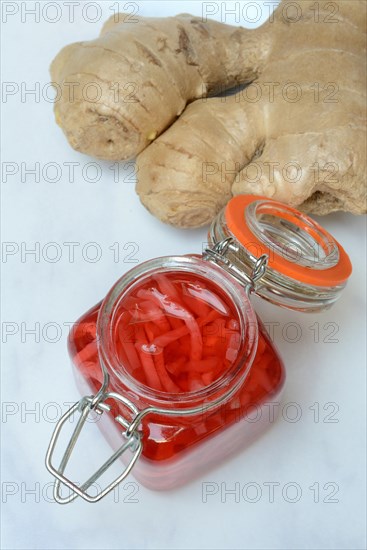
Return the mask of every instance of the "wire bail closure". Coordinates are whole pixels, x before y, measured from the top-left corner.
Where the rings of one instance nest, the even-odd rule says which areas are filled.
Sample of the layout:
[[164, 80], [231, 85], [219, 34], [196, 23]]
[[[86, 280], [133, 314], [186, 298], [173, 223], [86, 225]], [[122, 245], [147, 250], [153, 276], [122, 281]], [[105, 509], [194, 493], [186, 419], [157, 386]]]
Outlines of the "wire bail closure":
[[[207, 404], [189, 409], [179, 410], [166, 409], [153, 406], [140, 410], [127, 398], [115, 392], [107, 392], [110, 378], [106, 366], [100, 361], [103, 379], [100, 390], [93, 396], [85, 396], [73, 405], [59, 420], [52, 435], [46, 455], [46, 468], [55, 478], [53, 497], [60, 504], [66, 504], [71, 502], [79, 496], [91, 503], [98, 502], [111, 491], [128, 476], [141, 454], [143, 448], [142, 435], [139, 429], [143, 418], [149, 414], [156, 414], [170, 416], [189, 416], [203, 413], [220, 405], [223, 401], [228, 399], [237, 391], [237, 387], [232, 388], [230, 392]], [[130, 422], [119, 414], [114, 420], [124, 428], [122, 435], [126, 440], [113, 455], [86, 481], [80, 486], [69, 479], [64, 473], [76, 443], [83, 427], [89, 415], [94, 412], [100, 415], [111, 410], [111, 406], [105, 402], [110, 399], [121, 403], [133, 414]], [[256, 283], [262, 278], [266, 270], [268, 259], [266, 254], [259, 257], [254, 263], [251, 276], [248, 275], [226, 257], [226, 251], [238, 252], [238, 247], [231, 237], [217, 243], [211, 248], [206, 248], [203, 254], [204, 259], [215, 263], [224, 269], [243, 285], [248, 295], [255, 290]], [[87, 490], [117, 459], [125, 453], [129, 448], [132, 452], [132, 458], [121, 474], [112, 482], [95, 496], [90, 495]], [[58, 468], [53, 465], [52, 460], [56, 445], [64, 425], [77, 411], [80, 415]], [[64, 498], [61, 494], [61, 485], [68, 487], [72, 493]]]
[[251, 274], [250, 276], [232, 262], [225, 254], [229, 251], [234, 253], [238, 253], [239, 249], [238, 245], [232, 237], [229, 237], [217, 243], [211, 248], [206, 248], [203, 254], [204, 259], [215, 263], [224, 269], [243, 285], [248, 295], [255, 291], [256, 284], [265, 274], [268, 263], [268, 255], [266, 254], [261, 255], [254, 263]]
[[[128, 431], [130, 423], [119, 414], [114, 420], [126, 429], [122, 434], [126, 440], [114, 454], [80, 487], [65, 476], [64, 472], [82, 429], [89, 415], [93, 411], [101, 415], [106, 411], [110, 411], [112, 407], [104, 402], [109, 399], [113, 399], [122, 403], [133, 413], [135, 418], [139, 413], [137, 407], [126, 398], [114, 392], [110, 392], [94, 404], [95, 397], [84, 397], [73, 405], [61, 418], [57, 424], [50, 441], [46, 457], [46, 466], [49, 472], [56, 478], [53, 495], [56, 502], [63, 504], [69, 503], [79, 496], [89, 502], [98, 502], [127, 477], [140, 455], [142, 450], [141, 434], [136, 429]], [[120, 475], [104, 489], [94, 496], [90, 495], [87, 490], [96, 480], [100, 478], [107, 469], [130, 448], [133, 454], [131, 460]], [[54, 450], [61, 431], [68, 419], [79, 411], [80, 416], [68, 444], [58, 469], [53, 466], [52, 461]], [[71, 494], [65, 498], [61, 496], [61, 483], [71, 489]]]

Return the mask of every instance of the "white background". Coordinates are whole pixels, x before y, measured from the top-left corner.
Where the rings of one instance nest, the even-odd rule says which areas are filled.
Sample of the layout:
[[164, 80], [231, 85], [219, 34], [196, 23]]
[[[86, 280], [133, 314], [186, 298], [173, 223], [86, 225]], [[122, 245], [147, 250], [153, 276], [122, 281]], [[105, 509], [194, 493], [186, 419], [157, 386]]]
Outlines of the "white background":
[[[181, 489], [167, 493], [157, 493], [135, 485], [137, 502], [126, 502], [131, 486], [122, 486], [119, 496], [111, 495], [95, 506], [80, 500], [63, 507], [51, 502], [50, 477], [44, 466], [44, 457], [57, 411], [65, 412], [66, 404], [78, 399], [66, 349], [67, 325], [104, 296], [110, 287], [132, 265], [125, 261], [132, 248], [122, 249], [126, 243], [136, 243], [138, 261], [157, 256], [201, 251], [207, 230], [182, 231], [160, 224], [140, 204], [128, 175], [132, 168], [120, 166], [123, 181], [116, 183], [109, 163], [101, 163], [103, 177], [97, 182], [84, 181], [82, 171], [92, 159], [72, 151], [53, 119], [52, 104], [43, 98], [22, 97], [20, 92], [2, 100], [2, 162], [14, 162], [18, 172], [2, 181], [2, 240], [15, 254], [2, 257], [3, 287], [2, 426], [2, 546], [6, 549], [168, 548], [329, 549], [364, 549], [365, 481], [365, 218], [339, 213], [322, 219], [323, 225], [347, 248], [354, 266], [353, 276], [340, 301], [329, 312], [309, 315], [282, 310], [255, 299], [256, 308], [266, 322], [276, 322], [274, 334], [287, 368], [288, 375], [280, 419], [259, 441], [227, 463]], [[87, 22], [97, 14], [92, 7], [83, 20], [82, 1], [76, 9], [75, 23], [70, 23], [64, 2], [58, 2], [63, 14], [58, 23], [46, 22], [56, 14], [51, 10], [37, 22], [23, 11], [25, 2], [2, 2], [20, 9], [2, 24], [2, 79], [20, 87], [48, 86], [50, 62], [64, 44], [95, 37], [114, 3], [103, 2], [103, 17], [95, 23]], [[139, 12], [151, 15], [189, 12], [201, 15], [201, 2], [139, 2]], [[54, 161], [62, 168], [59, 182], [48, 182], [54, 172], [36, 182], [32, 174], [22, 178], [22, 171], [39, 161], [41, 168]], [[95, 428], [91, 447], [85, 448], [75, 463], [82, 478], [85, 462], [109, 450]], [[219, 491], [203, 502], [203, 482], [213, 482]], [[57, 242], [62, 256], [55, 264], [48, 260], [56, 250], [47, 246], [51, 242]], [[75, 182], [70, 183], [66, 162], [77, 162]], [[71, 263], [65, 242], [80, 242]], [[96, 242], [102, 255], [98, 262], [89, 262], [96, 250], [85, 245]], [[237, 485], [241, 490], [240, 501], [224, 491]], [[116, 263], [110, 246], [118, 241], [121, 255]], [[38, 242], [41, 256], [23, 255]], [[294, 332], [288, 323], [298, 323], [299, 339], [293, 344]], [[269, 497], [269, 483], [276, 483], [273, 500]], [[327, 501], [334, 487], [338, 487], [333, 503]], [[296, 486], [299, 494], [298, 502], [292, 502]], [[40, 335], [25, 332], [35, 326]], [[288, 420], [296, 414], [301, 415], [296, 423]], [[246, 496], [247, 483], [254, 483]], [[237, 23], [230, 15], [226, 22]], [[314, 495], [319, 486], [319, 499]]]

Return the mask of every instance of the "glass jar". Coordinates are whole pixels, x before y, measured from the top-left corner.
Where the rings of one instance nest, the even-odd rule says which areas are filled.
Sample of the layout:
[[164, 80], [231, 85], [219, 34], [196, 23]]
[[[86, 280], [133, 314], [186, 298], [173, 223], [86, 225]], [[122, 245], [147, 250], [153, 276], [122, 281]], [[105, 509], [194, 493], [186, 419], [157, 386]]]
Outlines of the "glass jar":
[[[208, 236], [209, 244], [203, 255], [170, 256], [153, 259], [133, 268], [118, 281], [103, 300], [78, 320], [69, 336], [69, 350], [80, 391], [87, 394], [62, 417], [54, 432], [46, 458], [47, 467], [56, 478], [54, 496], [59, 503], [69, 502], [79, 495], [91, 502], [99, 500], [132, 472], [138, 481], [151, 489], [169, 489], [185, 483], [252, 442], [274, 421], [263, 409], [280, 400], [285, 378], [284, 366], [273, 343], [253, 308], [249, 296], [253, 292], [279, 306], [305, 311], [317, 311], [330, 307], [339, 296], [351, 272], [351, 264], [342, 247], [312, 219], [285, 205], [265, 198], [248, 195], [233, 198], [212, 223]], [[115, 449], [111, 458], [80, 488], [64, 475], [72, 449], [86, 419], [92, 411], [110, 416], [109, 429], [104, 433]], [[52, 458], [56, 442], [64, 423], [78, 411], [81, 416], [59, 468], [53, 467]], [[120, 455], [125, 468], [118, 478], [95, 496], [88, 494], [88, 488]], [[61, 483], [72, 489], [69, 497], [61, 497]], [[247, 418], [255, 412], [257, 420], [249, 422]]]

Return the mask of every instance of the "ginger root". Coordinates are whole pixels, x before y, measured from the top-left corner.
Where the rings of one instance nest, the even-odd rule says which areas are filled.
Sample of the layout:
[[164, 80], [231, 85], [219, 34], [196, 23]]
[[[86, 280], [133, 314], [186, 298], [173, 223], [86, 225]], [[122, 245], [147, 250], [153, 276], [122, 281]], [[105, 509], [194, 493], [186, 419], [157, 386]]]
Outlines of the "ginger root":
[[72, 44], [64, 48], [57, 56], [51, 66], [52, 81], [61, 87], [60, 100], [55, 105], [56, 118], [72, 146], [77, 150], [102, 159], [125, 160], [133, 158], [175, 121], [189, 102], [208, 94], [235, 86], [240, 81], [253, 81], [266, 55], [266, 49], [258, 48], [257, 36], [237, 28], [212, 21], [204, 23], [199, 19], [187, 14], [165, 18], [131, 18], [126, 15], [118, 14], [111, 17], [105, 24], [97, 40]]
[[[338, 0], [331, 3], [318, 3], [319, 11], [315, 14], [315, 1], [304, 0], [300, 3], [284, 0], [266, 24], [254, 30], [233, 27], [187, 15], [158, 19], [141, 17], [138, 22], [128, 22], [129, 16], [111, 17], [104, 26], [100, 37], [94, 41], [72, 44], [61, 51], [51, 66], [52, 80], [62, 88], [61, 98], [55, 106], [57, 120], [75, 149], [100, 158], [118, 160], [133, 158], [137, 155], [137, 191], [143, 204], [162, 221], [181, 227], [195, 227], [207, 224], [234, 194], [251, 193], [268, 196], [317, 215], [343, 209], [358, 214], [366, 212], [366, 172], [365, 93], [366, 0]], [[232, 96], [206, 97], [246, 83]], [[99, 94], [93, 102], [85, 91], [94, 87]]]

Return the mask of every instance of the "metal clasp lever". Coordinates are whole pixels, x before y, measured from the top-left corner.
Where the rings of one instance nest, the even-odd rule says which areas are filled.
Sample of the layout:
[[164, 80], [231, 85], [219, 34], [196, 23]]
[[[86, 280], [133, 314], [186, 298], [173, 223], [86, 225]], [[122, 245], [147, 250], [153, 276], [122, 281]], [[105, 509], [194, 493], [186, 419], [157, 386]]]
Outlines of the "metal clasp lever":
[[[122, 434], [126, 440], [123, 444], [89, 479], [79, 486], [65, 476], [64, 472], [81, 431], [90, 413], [94, 411], [101, 415], [112, 408], [104, 402], [108, 399], [113, 399], [122, 403], [130, 410], [134, 417], [138, 416], [139, 411], [132, 402], [117, 393], [110, 392], [103, 395], [103, 398], [96, 402], [95, 397], [84, 397], [73, 405], [61, 418], [57, 424], [51, 438], [46, 457], [46, 466], [48, 470], [56, 479], [54, 486], [54, 499], [61, 504], [69, 503], [79, 496], [89, 502], [97, 502], [115, 488], [129, 474], [140, 455], [142, 450], [142, 443], [140, 434], [137, 429], [129, 430], [131, 423], [119, 415], [114, 419], [126, 429]], [[87, 490], [127, 449], [131, 449], [133, 454], [129, 463], [118, 477], [104, 489], [94, 496], [90, 495]], [[80, 415], [58, 469], [53, 466], [52, 461], [54, 450], [61, 431], [64, 425], [78, 410]], [[71, 489], [71, 494], [65, 498], [61, 494], [61, 483]]]
[[268, 263], [268, 255], [264, 254], [258, 258], [254, 258], [254, 262], [250, 274], [248, 274], [241, 268], [236, 265], [226, 256], [227, 252], [238, 253], [238, 246], [234, 241], [232, 237], [229, 237], [217, 243], [211, 248], [206, 248], [203, 255], [204, 259], [211, 261], [222, 267], [240, 282], [245, 288], [248, 295], [255, 290], [256, 284], [264, 275], [266, 271]]

